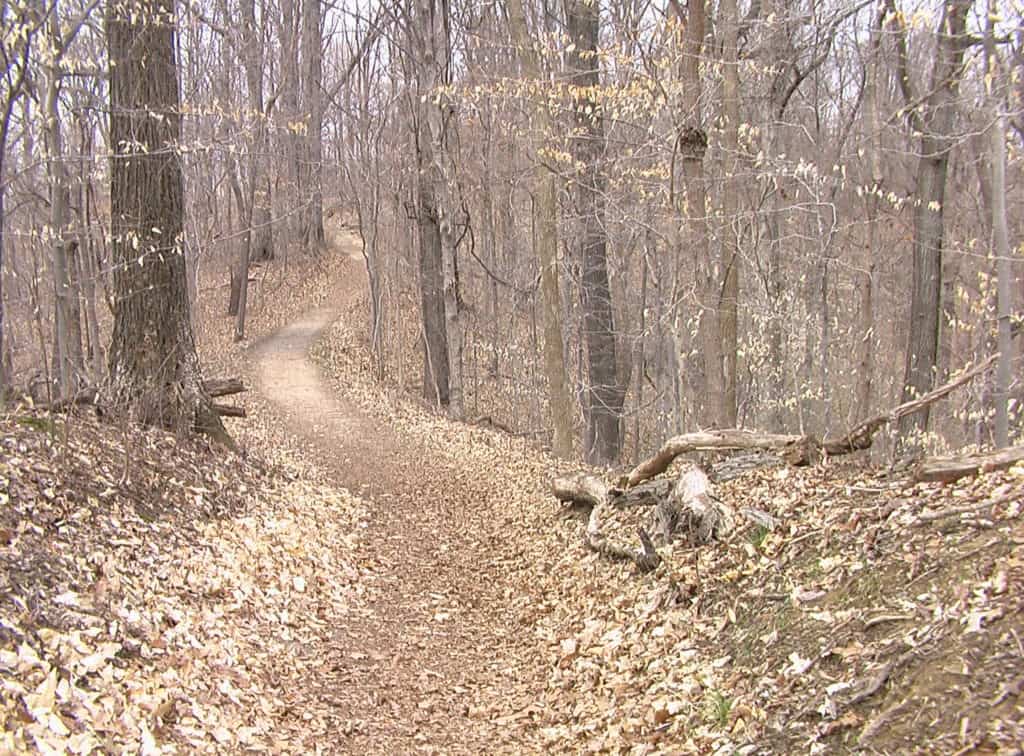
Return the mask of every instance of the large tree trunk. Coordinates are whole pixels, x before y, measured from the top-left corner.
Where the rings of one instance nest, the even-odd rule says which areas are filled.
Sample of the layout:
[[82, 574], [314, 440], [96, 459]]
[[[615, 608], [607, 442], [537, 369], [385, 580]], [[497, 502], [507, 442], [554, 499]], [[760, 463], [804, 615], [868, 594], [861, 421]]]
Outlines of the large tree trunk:
[[[558, 244], [558, 176], [538, 159], [532, 174], [534, 224], [536, 229], [536, 250], [541, 273], [540, 285], [543, 304], [544, 353], [544, 370], [548, 388], [549, 415], [553, 432], [553, 451], [558, 457], [569, 458], [573, 452], [572, 403], [565, 366], [559, 281]], [[507, 0], [507, 7], [512, 37], [526, 76], [538, 83], [542, 82], [541, 66], [528, 33], [522, 0]], [[541, 96], [538, 108], [538, 116], [541, 139], [548, 139], [554, 133], [548, 102]]]
[[183, 184], [177, 145], [182, 131], [175, 52], [175, 9], [173, 0], [140, 0], [130, 5], [108, 4], [106, 21], [110, 66], [110, 143], [115, 147], [111, 163], [111, 207], [115, 293], [114, 320], [110, 362], [112, 397], [115, 403], [130, 410], [139, 422], [201, 431], [230, 442], [202, 382], [191, 325], [183, 249]]
[[606, 178], [600, 164], [605, 147], [604, 131], [601, 107], [592, 91], [601, 85], [598, 52], [599, 18], [598, 3], [583, 0], [565, 0], [567, 34], [577, 47], [569, 57], [573, 69], [574, 109], [577, 133], [573, 140], [574, 155], [583, 166], [582, 173], [578, 176], [575, 194], [578, 214], [581, 220], [583, 338], [586, 346], [587, 385], [585, 392], [586, 436], [584, 447], [586, 459], [592, 463], [607, 464], [617, 460], [621, 447], [621, 411], [625, 393], [618, 380], [616, 333], [607, 262], [607, 235], [604, 227]]
[[[938, 35], [938, 44], [928, 96], [924, 99], [923, 116], [912, 120], [922, 130], [914, 217], [913, 268], [910, 330], [906, 354], [903, 396], [904, 402], [926, 393], [933, 387], [937, 365], [940, 325], [946, 176], [949, 154], [955, 142], [953, 135], [957, 93], [961, 76], [964, 51], [969, 42], [966, 32], [966, 17], [973, 0], [953, 0], [946, 4]], [[900, 437], [928, 429], [929, 410], [925, 408], [922, 412], [904, 417], [899, 426]], [[900, 78], [905, 93], [909, 93], [910, 82], [904, 46], [901, 52]]]

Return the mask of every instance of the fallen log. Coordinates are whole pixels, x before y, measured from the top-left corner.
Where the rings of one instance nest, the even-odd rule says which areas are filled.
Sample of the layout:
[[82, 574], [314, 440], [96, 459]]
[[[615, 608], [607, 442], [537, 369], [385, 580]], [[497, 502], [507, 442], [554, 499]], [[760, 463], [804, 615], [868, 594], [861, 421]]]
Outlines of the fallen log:
[[558, 500], [569, 505], [591, 509], [602, 505], [606, 502], [610, 487], [598, 477], [584, 473], [580, 473], [573, 476], [555, 478], [552, 484], [552, 492]]
[[583, 537], [584, 545], [592, 551], [613, 561], [632, 561], [642, 573], [655, 570], [661, 561], [649, 535], [644, 528], [638, 528], [640, 548], [632, 548], [611, 542], [602, 531], [601, 524], [604, 514], [611, 505], [612, 489], [608, 484], [596, 476], [584, 473], [556, 478], [552, 483], [552, 492], [558, 500], [575, 508], [589, 510], [588, 522]]
[[918, 466], [915, 472], [916, 481], [950, 483], [964, 477], [1008, 468], [1019, 462], [1024, 462], [1024, 446], [1016, 446], [991, 452], [957, 457], [938, 457], [924, 460]]
[[222, 417], [228, 417], [245, 418], [247, 415], [245, 408], [232, 405], [213, 403], [212, 406], [213, 411], [218, 415]]
[[795, 465], [810, 464], [818, 459], [818, 444], [811, 436], [773, 434], [741, 429], [726, 429], [685, 434], [670, 438], [655, 455], [636, 466], [621, 482], [621, 488], [631, 488], [664, 472], [679, 455], [695, 451], [757, 449], [777, 451], [789, 463]]
[[638, 528], [638, 533], [641, 543], [640, 549], [632, 549], [610, 542], [603, 533], [600, 526], [601, 514], [605, 505], [594, 507], [591, 511], [584, 537], [584, 542], [589, 549], [602, 556], [617, 561], [632, 561], [641, 573], [646, 573], [654, 570], [661, 564], [661, 558], [655, 549], [653, 543], [644, 528]]
[[240, 378], [228, 378], [208, 379], [203, 381], [204, 389], [211, 398], [216, 398], [246, 392], [247, 389]]
[[[675, 482], [663, 479], [642, 484], [631, 490], [624, 490], [612, 487], [596, 476], [585, 473], [557, 478], [552, 482], [552, 492], [558, 500], [573, 507], [589, 510], [584, 542], [588, 549], [613, 561], [632, 561], [640, 572], [650, 572], [662, 562], [654, 543], [670, 544], [681, 530], [689, 533], [693, 545], [703, 545], [713, 540], [726, 538], [736, 526], [737, 515], [732, 507], [714, 497], [710, 480], [701, 468], [693, 466], [683, 471]], [[644, 506], [655, 507], [647, 527], [638, 526], [639, 548], [613, 542], [601, 527], [612, 509], [628, 509]]]

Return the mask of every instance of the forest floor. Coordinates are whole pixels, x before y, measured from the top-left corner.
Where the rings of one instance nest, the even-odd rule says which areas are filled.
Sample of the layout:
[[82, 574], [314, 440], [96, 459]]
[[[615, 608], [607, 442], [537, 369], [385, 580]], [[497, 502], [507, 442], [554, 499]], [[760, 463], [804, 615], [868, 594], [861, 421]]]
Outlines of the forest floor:
[[[580, 519], [549, 496], [550, 479], [579, 468], [553, 459], [534, 443], [478, 425], [450, 422], [374, 381], [365, 336], [365, 278], [355, 238], [342, 231], [332, 242], [343, 254], [264, 268], [249, 324], [253, 342], [231, 343], [220, 290], [205, 298], [199, 317], [204, 365], [216, 375], [243, 374], [255, 389], [244, 397], [249, 418], [231, 421], [241, 454], [79, 413], [54, 416], [22, 405], [0, 417], [0, 751], [74, 752], [475, 753], [526, 752], [709, 753], [1013, 753], [1024, 740], [1024, 556], [1024, 468], [986, 475], [949, 486], [922, 483], [855, 463], [763, 468], [716, 487], [722, 500], [771, 512], [778, 527], [742, 530], [726, 543], [662, 549], [663, 565], [646, 576], [586, 551]], [[612, 537], [635, 541], [636, 511], [624, 512]]]

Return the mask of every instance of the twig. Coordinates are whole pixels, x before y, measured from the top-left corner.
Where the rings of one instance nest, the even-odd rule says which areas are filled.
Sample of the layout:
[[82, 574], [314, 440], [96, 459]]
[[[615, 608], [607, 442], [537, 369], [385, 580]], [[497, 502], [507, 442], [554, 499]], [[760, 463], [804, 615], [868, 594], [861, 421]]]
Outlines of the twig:
[[918, 652], [918, 648], [912, 648], [902, 654], [896, 659], [889, 662], [882, 667], [860, 692], [855, 695], [847, 702], [846, 707], [850, 707], [860, 703], [872, 697], [884, 686], [891, 676], [912, 659]]
[[881, 615], [865, 621], [864, 629], [867, 630], [875, 626], [886, 622], [909, 621], [913, 619], [913, 615], [897, 615]]

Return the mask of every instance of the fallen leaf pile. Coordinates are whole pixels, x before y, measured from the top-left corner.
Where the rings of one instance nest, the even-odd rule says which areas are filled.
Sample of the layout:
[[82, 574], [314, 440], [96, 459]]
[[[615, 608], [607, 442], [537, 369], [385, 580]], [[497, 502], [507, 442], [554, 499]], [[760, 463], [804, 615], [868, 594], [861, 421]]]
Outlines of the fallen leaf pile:
[[264, 469], [256, 463], [157, 431], [112, 427], [86, 415], [56, 419], [24, 409], [0, 420], [0, 685], [4, 729], [0, 750], [74, 754], [101, 751], [150, 753], [299, 748], [319, 725], [305, 721], [284, 697], [283, 678], [302, 679], [306, 653], [360, 600], [359, 575], [351, 557], [363, 511], [359, 502], [336, 490]]

